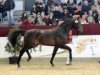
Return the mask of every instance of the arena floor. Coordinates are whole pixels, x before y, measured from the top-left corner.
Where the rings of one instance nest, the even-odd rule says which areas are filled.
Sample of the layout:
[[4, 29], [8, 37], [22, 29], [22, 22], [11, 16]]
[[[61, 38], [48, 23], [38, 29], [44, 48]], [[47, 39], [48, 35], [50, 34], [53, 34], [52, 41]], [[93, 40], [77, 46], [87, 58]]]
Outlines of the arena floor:
[[65, 65], [66, 60], [67, 59], [63, 57], [61, 58], [59, 57], [55, 58], [54, 63], [55, 63], [55, 67], [51, 67], [51, 65], [49, 63], [50, 58], [48, 57], [40, 58], [42, 57], [34, 57], [36, 58], [32, 58], [32, 60], [28, 62], [27, 63], [26, 59], [22, 59], [21, 63], [21, 67], [22, 68], [18, 69], [16, 64], [14, 65], [9, 64], [8, 59], [0, 59], [0, 75], [100, 75], [100, 63], [98, 63], [98, 60], [100, 59], [96, 58], [88, 58], [82, 59], [84, 58], [78, 59], [73, 59], [73, 61], [72, 65], [68, 66], [69, 65]]

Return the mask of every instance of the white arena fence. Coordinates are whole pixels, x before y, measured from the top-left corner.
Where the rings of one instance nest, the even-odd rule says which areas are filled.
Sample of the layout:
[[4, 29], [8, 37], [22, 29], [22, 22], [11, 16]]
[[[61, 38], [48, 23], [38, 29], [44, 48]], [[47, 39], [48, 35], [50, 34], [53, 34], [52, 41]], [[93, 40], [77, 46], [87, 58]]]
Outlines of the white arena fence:
[[[72, 42], [68, 44], [66, 44], [72, 48], [72, 53], [73, 57], [100, 57], [100, 35], [80, 35], [77, 37], [78, 36], [73, 36], [72, 38]], [[53, 46], [46, 46], [42, 45], [35, 48], [36, 51], [35, 52], [32, 48], [31, 56], [32, 54], [32, 57], [36, 57], [49, 56], [51, 55], [53, 50]], [[13, 56], [12, 55], [5, 51], [5, 46], [8, 40], [7, 41], [7, 37], [0, 37], [0, 58], [8, 58], [9, 56]], [[59, 49], [58, 52], [58, 57], [66, 57], [67, 55], [67, 51], [66, 53], [63, 49]], [[27, 56], [26, 52], [23, 56], [23, 57], [27, 57]]]

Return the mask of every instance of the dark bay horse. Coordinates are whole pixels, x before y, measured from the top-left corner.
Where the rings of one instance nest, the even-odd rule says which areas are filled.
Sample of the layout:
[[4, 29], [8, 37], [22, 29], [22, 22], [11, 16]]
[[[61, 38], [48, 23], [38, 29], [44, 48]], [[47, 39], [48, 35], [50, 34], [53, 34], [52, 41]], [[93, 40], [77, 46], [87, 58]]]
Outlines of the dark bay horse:
[[54, 46], [54, 48], [50, 62], [53, 67], [54, 65], [53, 60], [55, 56], [58, 49], [60, 48], [65, 49], [69, 51], [69, 57], [68, 62], [69, 60], [68, 64], [71, 64], [72, 60], [72, 50], [69, 46], [65, 45], [67, 41], [66, 40], [68, 36], [69, 31], [73, 28], [76, 29], [78, 34], [82, 32], [83, 30], [83, 29], [79, 21], [78, 20], [74, 20], [70, 18], [71, 19], [68, 19], [62, 23], [62, 24], [54, 28], [46, 30], [33, 29], [25, 31], [25, 30], [20, 29], [16, 30], [12, 33], [10, 34], [9, 38], [13, 45], [15, 45], [16, 41], [16, 37], [17, 38], [19, 34], [24, 34], [24, 45], [20, 52], [19, 57], [17, 63], [18, 67], [20, 67], [20, 61], [22, 56], [26, 51], [29, 57], [28, 61], [29, 59], [30, 61], [31, 57], [28, 51], [30, 48], [33, 48], [39, 45], [40, 44], [50, 46]]

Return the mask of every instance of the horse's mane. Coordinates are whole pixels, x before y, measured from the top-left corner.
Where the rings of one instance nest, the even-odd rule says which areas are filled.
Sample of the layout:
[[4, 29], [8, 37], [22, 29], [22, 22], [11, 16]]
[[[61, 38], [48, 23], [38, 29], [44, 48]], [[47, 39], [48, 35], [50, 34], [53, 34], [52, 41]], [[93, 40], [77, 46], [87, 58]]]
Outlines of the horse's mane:
[[63, 23], [62, 23], [58, 26], [61, 27], [64, 25], [66, 25], [64, 24], [74, 19], [71, 18], [66, 19]]

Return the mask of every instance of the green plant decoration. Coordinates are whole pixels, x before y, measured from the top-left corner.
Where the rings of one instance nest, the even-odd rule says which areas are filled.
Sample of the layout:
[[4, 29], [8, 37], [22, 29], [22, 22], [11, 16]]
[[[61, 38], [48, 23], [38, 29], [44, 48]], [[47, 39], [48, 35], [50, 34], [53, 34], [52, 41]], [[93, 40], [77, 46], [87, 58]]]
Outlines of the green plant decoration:
[[21, 40], [21, 35], [19, 35], [17, 39], [17, 41], [15, 47], [12, 47], [12, 46], [9, 41], [8, 43], [7, 43], [5, 47], [6, 50], [4, 51], [8, 51], [6, 52], [13, 54], [13, 56], [17, 56], [15, 55], [18, 54], [21, 49], [23, 45], [22, 41]]

